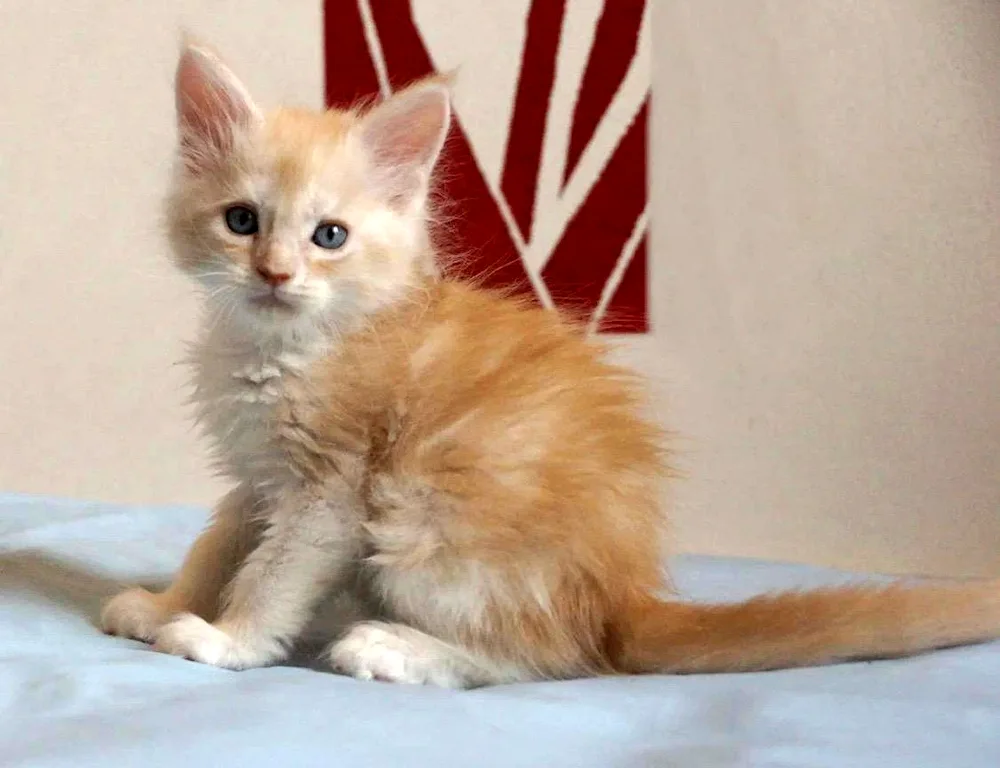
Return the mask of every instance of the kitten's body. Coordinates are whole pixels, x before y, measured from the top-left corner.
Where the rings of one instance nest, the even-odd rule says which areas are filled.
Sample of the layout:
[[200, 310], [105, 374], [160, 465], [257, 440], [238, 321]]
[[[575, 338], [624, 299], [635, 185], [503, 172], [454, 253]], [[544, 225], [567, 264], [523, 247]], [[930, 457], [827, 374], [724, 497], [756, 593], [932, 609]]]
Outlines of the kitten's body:
[[362, 568], [350, 571], [343, 587], [377, 597], [381, 617], [397, 619], [450, 642], [489, 651], [503, 633], [513, 630], [493, 665], [534, 668], [535, 673], [560, 676], [610, 670], [604, 649], [606, 613], [580, 603], [623, 604], [632, 590], [660, 586], [658, 484], [663, 470], [657, 430], [637, 417], [638, 395], [630, 374], [602, 362], [576, 328], [548, 313], [458, 284], [427, 282], [352, 333], [293, 341], [274, 337], [261, 345], [236, 323], [215, 323], [193, 353], [198, 413], [215, 445], [219, 470], [252, 491], [264, 519], [275, 501], [309, 483], [321, 488], [328, 473], [348, 477], [356, 498], [351, 510], [331, 510], [331, 514], [352, 516], [352, 527], [344, 532], [366, 559]]
[[[134, 589], [112, 600], [103, 617], [108, 630], [152, 640], [160, 650], [235, 669], [278, 661], [302, 633], [324, 593], [354, 593], [369, 612], [329, 648], [331, 665], [357, 676], [454, 686], [620, 672], [759, 669], [907, 652], [996, 636], [1000, 630], [1000, 589], [992, 582], [949, 587], [854, 588], [762, 598], [741, 605], [705, 607], [664, 600], [661, 570], [659, 488], [668, 474], [659, 430], [641, 416], [641, 388], [631, 374], [606, 362], [601, 350], [561, 317], [491, 293], [433, 277], [424, 221], [427, 181], [448, 122], [444, 90], [432, 83], [404, 93], [369, 114], [288, 112], [262, 117], [228, 70], [203, 51], [188, 49], [177, 72], [184, 168], [171, 203], [171, 234], [179, 262], [212, 291], [206, 331], [194, 351], [199, 416], [214, 444], [218, 468], [236, 483], [170, 589], [158, 596]], [[321, 252], [318, 228], [337, 220], [351, 233], [345, 242]], [[235, 205], [259, 217], [259, 228], [239, 234], [228, 219]]]

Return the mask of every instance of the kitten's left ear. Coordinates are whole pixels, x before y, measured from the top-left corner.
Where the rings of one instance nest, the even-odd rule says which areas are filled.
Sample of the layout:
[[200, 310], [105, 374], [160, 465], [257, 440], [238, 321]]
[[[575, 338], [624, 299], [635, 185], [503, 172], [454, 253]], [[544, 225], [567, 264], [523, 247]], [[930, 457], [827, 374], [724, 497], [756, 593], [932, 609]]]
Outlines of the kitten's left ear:
[[212, 51], [187, 41], [182, 51], [177, 66], [175, 78], [175, 92], [180, 148], [185, 161], [195, 170], [206, 162], [223, 157], [232, 147], [236, 132], [251, 127], [261, 120], [261, 114], [243, 85], [227, 66]]
[[431, 172], [443, 146], [450, 122], [451, 107], [448, 89], [442, 81], [435, 79], [421, 82], [407, 88], [376, 107], [363, 118], [361, 128], [361, 140], [367, 152], [374, 181], [393, 203], [405, 204], [425, 194]]

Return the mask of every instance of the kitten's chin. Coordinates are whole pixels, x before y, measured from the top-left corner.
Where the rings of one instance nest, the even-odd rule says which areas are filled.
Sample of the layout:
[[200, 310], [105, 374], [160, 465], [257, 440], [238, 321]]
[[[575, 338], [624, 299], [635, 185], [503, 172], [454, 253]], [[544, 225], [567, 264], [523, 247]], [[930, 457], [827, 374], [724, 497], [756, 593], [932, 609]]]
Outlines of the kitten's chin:
[[319, 292], [290, 294], [282, 291], [272, 292], [253, 292], [247, 291], [234, 302], [209, 300], [209, 311], [215, 322], [228, 327], [245, 338], [266, 341], [320, 337], [341, 333], [353, 326], [362, 311], [350, 291], [326, 294]]
[[311, 295], [284, 291], [280, 290], [267, 290], [250, 293], [244, 299], [245, 311], [255, 318], [272, 324], [294, 323], [315, 320], [323, 311], [326, 302], [322, 301]]
[[292, 298], [273, 293], [264, 294], [250, 297], [247, 302], [252, 311], [279, 316], [293, 316], [302, 310], [301, 302]]
[[293, 328], [298, 326], [315, 324], [319, 320], [320, 314], [311, 303], [299, 300], [287, 300], [272, 297], [268, 298], [248, 300], [243, 313], [254, 325], [274, 329]]
[[284, 297], [270, 294], [245, 296], [234, 305], [217, 306], [212, 308], [212, 312], [222, 324], [227, 325], [248, 338], [270, 338], [300, 335], [322, 324], [321, 313], [314, 302], [297, 297]]

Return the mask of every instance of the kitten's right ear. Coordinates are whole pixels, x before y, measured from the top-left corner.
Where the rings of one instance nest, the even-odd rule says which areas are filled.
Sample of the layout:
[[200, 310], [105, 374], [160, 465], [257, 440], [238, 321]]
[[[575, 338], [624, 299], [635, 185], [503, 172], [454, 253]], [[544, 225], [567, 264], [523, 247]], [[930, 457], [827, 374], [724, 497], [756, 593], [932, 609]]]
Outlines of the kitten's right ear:
[[262, 119], [260, 113], [244, 86], [216, 55], [207, 49], [192, 43], [185, 43], [178, 62], [175, 77], [175, 93], [180, 150], [186, 165], [193, 171], [204, 170], [206, 164], [220, 160], [232, 149], [235, 135], [238, 130], [249, 128]]

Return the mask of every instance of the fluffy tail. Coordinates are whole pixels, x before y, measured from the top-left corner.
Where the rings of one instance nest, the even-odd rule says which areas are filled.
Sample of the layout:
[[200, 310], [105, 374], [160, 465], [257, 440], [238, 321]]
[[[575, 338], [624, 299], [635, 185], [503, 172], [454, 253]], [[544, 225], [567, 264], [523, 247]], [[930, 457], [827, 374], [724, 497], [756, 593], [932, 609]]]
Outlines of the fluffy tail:
[[948, 585], [851, 586], [763, 596], [739, 604], [701, 605], [650, 599], [635, 603], [616, 626], [613, 664], [622, 672], [700, 673], [750, 671], [825, 664], [838, 661], [895, 657], [943, 647], [974, 643], [1000, 637], [1000, 581], [991, 580]]

